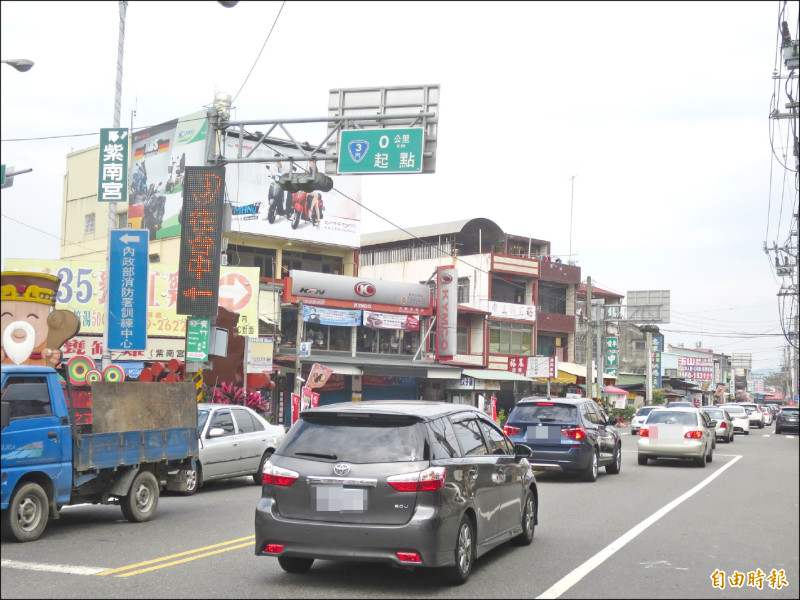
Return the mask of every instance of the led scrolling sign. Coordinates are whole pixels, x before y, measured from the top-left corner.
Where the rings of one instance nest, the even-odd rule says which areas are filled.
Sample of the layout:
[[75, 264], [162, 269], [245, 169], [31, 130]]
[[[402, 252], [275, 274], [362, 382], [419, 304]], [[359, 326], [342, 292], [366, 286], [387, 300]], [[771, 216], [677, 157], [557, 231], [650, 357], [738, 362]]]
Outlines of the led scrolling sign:
[[216, 316], [217, 312], [220, 269], [220, 262], [223, 221], [224, 183], [225, 166], [205, 167], [193, 167], [187, 166], [184, 181], [183, 205], [181, 215], [181, 235], [177, 311], [180, 315]]

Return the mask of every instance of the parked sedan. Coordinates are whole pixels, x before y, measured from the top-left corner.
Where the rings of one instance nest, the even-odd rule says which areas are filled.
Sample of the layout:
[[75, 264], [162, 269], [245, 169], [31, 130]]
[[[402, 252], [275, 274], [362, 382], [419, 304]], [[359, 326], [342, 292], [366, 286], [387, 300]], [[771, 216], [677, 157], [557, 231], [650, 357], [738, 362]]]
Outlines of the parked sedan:
[[705, 467], [707, 462], [712, 462], [715, 442], [715, 422], [697, 408], [677, 407], [675, 408], [658, 408], [653, 410], [640, 430], [638, 440], [638, 465], [646, 465], [649, 459], [662, 458], [692, 459], [698, 467]]
[[615, 417], [608, 418], [592, 399], [542, 398], [528, 397], [520, 400], [508, 416], [504, 429], [514, 443], [528, 446], [532, 453], [530, 460], [535, 469], [556, 470], [580, 476], [586, 481], [595, 481], [600, 466], [604, 466], [608, 474], [618, 474], [621, 468], [621, 438], [614, 426], [618, 422]]
[[798, 407], [793, 407], [783, 406], [778, 414], [776, 421], [775, 430], [776, 434], [788, 433], [789, 432], [800, 433], [800, 418], [798, 412]]
[[532, 542], [537, 521], [538, 494], [535, 476], [529, 463], [530, 449], [512, 443], [499, 427], [481, 411], [471, 406], [439, 402], [385, 400], [368, 402], [348, 402], [305, 410], [263, 469], [262, 494], [255, 513], [255, 554], [275, 557], [286, 572], [298, 574], [308, 572], [315, 559], [378, 562], [403, 567], [441, 567], [452, 584], [465, 583], [477, 558], [508, 540], [524, 547]]
[[205, 482], [243, 476], [253, 476], [254, 483], [261, 486], [261, 471], [265, 462], [284, 438], [285, 432], [282, 426], [272, 425], [248, 407], [236, 405], [209, 403], [198, 403], [199, 458], [195, 470], [187, 472], [186, 487], [186, 494], [190, 495], [197, 491]]
[[748, 436], [750, 432], [750, 423], [749, 416], [746, 411], [741, 405], [733, 403], [716, 404], [717, 407], [724, 408], [731, 418], [733, 422], [735, 433], [741, 433]]
[[732, 419], [725, 409], [716, 407], [702, 407], [701, 411], [705, 413], [709, 417], [716, 422], [716, 438], [727, 443], [733, 442], [735, 439], [734, 427]]
[[639, 430], [652, 410], [657, 407], [654, 405], [647, 405], [639, 408], [638, 410], [631, 420], [630, 427], [630, 432], [632, 436], [637, 436]]
[[764, 425], [767, 426], [772, 425], [774, 420], [772, 411], [765, 405], [758, 405], [760, 410], [763, 415], [764, 419]]

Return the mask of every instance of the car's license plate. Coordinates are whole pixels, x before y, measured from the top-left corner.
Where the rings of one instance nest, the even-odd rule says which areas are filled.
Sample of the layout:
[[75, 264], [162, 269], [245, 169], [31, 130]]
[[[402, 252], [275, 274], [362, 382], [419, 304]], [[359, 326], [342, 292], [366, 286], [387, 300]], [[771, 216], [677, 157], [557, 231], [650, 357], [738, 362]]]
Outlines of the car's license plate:
[[367, 501], [367, 490], [362, 488], [350, 488], [342, 486], [331, 485], [316, 486], [316, 510], [328, 512], [344, 512], [348, 511], [361, 512], [366, 511]]

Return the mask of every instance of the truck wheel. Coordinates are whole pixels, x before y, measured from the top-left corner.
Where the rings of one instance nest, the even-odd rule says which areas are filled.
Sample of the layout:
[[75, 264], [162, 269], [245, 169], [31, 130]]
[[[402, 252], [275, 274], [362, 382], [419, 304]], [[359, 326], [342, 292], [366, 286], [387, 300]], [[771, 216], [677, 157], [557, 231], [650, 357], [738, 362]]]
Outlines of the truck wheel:
[[35, 483], [29, 482], [21, 486], [12, 496], [8, 509], [4, 512], [3, 527], [16, 542], [28, 542], [38, 539], [45, 529], [49, 518], [48, 498], [42, 487]]
[[254, 485], [262, 486], [262, 478], [263, 470], [265, 463], [269, 460], [273, 453], [273, 450], [267, 450], [262, 457], [259, 464], [259, 470], [253, 474]]
[[159, 494], [159, 484], [154, 475], [148, 471], [141, 471], [135, 478], [128, 495], [121, 499], [121, 507], [123, 514], [128, 521], [133, 522], [144, 522], [150, 520], [154, 515], [158, 504]]

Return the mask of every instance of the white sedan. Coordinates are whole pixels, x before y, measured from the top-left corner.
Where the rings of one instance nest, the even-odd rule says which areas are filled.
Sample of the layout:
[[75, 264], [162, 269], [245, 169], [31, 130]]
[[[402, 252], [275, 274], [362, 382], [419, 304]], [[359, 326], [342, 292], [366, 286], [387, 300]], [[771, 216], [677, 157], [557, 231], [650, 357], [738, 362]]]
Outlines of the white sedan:
[[732, 403], [726, 403], [724, 404], [718, 404], [715, 406], [723, 408], [727, 411], [733, 422], [735, 433], [742, 433], [745, 435], [749, 435], [750, 431], [750, 419], [745, 409], [741, 405]]

